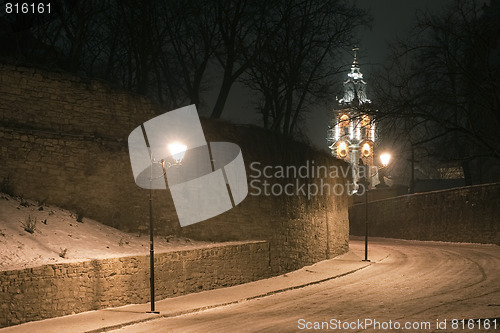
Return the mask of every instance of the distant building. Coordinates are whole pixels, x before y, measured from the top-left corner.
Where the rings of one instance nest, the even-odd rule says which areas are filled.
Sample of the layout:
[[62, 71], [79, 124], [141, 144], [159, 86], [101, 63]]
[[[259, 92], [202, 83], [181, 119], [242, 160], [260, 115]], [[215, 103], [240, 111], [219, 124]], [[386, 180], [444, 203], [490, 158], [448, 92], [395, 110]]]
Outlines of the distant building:
[[[351, 68], [344, 83], [344, 96], [338, 101], [338, 105], [334, 107], [331, 124], [330, 123], [327, 139], [332, 155], [351, 164], [352, 168], [354, 184], [357, 184], [363, 174], [360, 170], [361, 165], [370, 167], [374, 165], [374, 146], [376, 138], [375, 129], [375, 123], [368, 113], [371, 107], [371, 100], [367, 98], [366, 91], [366, 83], [363, 79], [363, 75], [360, 70], [357, 59], [357, 54], [358, 48], [353, 48], [354, 58]], [[371, 188], [379, 183], [377, 173], [369, 178]]]

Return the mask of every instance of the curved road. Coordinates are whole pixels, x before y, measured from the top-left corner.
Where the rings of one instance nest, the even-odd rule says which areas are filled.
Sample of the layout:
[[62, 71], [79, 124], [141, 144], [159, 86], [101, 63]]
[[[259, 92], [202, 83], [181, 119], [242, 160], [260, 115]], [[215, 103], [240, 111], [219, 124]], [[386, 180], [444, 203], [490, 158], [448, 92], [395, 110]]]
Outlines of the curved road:
[[[388, 257], [357, 272], [325, 282], [241, 303], [171, 318], [163, 318], [125, 327], [115, 332], [320, 332], [500, 332], [500, 247], [493, 245], [461, 244], [450, 243], [407, 241], [388, 239], [371, 240], [370, 247], [390, 252]], [[496, 319], [496, 329], [479, 327], [477, 322], [456, 322], [452, 319], [470, 319], [487, 318]], [[363, 246], [362, 241], [351, 241], [351, 249], [361, 257]]]

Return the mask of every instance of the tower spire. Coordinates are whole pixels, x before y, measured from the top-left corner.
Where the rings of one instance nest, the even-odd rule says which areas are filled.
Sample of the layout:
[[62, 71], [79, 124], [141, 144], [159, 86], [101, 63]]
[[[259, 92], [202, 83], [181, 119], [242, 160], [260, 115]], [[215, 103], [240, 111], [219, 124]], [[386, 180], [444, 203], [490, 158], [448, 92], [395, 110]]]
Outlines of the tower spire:
[[353, 61], [352, 67], [355, 68], [353, 67], [358, 67], [357, 56], [357, 51], [360, 49], [356, 46], [355, 45], [352, 49], [354, 58]]
[[350, 71], [347, 75], [347, 79], [344, 83], [344, 97], [338, 101], [341, 104], [349, 104], [353, 103], [359, 105], [366, 103], [371, 103], [371, 101], [367, 98], [365, 89], [366, 83], [363, 79], [363, 74], [361, 73], [358, 61], [357, 54], [360, 49], [356, 46], [352, 47], [353, 55], [353, 62]]

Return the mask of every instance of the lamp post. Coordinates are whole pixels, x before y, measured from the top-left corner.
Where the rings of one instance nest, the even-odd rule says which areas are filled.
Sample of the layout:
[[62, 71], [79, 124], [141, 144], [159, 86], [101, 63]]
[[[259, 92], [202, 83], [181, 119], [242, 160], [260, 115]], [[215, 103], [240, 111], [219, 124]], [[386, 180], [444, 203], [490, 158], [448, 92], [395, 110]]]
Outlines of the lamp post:
[[370, 261], [367, 256], [368, 252], [368, 194], [369, 182], [367, 178], [365, 178], [363, 182], [360, 182], [364, 185], [365, 189], [365, 258], [361, 261]]
[[[150, 160], [151, 164], [150, 169], [150, 176], [149, 180], [150, 184], [149, 203], [150, 229], [150, 292], [151, 310], [147, 313], [152, 313], [159, 314], [159, 311], [155, 311], [155, 301], [154, 256], [154, 226], [152, 202], [152, 180], [160, 178], [164, 178], [168, 169], [171, 167], [180, 165], [185, 153], [187, 147], [179, 143], [173, 143], [168, 145], [168, 147], [172, 155], [174, 161], [173, 163], [163, 160], [155, 160], [151, 151], [150, 154]], [[153, 178], [153, 164], [161, 164], [162, 170], [162, 175]]]
[[415, 152], [414, 154], [416, 144], [411, 143], [411, 157], [410, 159], [406, 159], [410, 162], [411, 162], [411, 179], [409, 189], [409, 194], [414, 194], [415, 190], [415, 162], [417, 162], [418, 164], [419, 161], [415, 159]]
[[[365, 256], [363, 260], [361, 261], [371, 262], [368, 258], [368, 233], [369, 229], [368, 210], [368, 199], [369, 183], [368, 179], [365, 178], [364, 182], [361, 183], [365, 186]], [[391, 155], [387, 153], [384, 153], [380, 155], [380, 159], [382, 164], [382, 167], [378, 169], [376, 175], [380, 172], [378, 171], [381, 170], [387, 167], [391, 158]]]

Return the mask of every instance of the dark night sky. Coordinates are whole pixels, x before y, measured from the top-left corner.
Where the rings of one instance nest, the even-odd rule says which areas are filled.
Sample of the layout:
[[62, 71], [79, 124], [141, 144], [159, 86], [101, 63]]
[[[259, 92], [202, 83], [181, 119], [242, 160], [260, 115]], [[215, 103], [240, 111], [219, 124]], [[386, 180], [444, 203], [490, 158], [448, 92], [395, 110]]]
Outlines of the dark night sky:
[[[357, 0], [358, 6], [371, 12], [373, 19], [372, 28], [360, 31], [359, 55], [361, 70], [368, 85], [367, 90], [370, 99], [370, 84], [373, 79], [371, 75], [377, 67], [383, 64], [389, 54], [388, 43], [398, 37], [404, 37], [415, 22], [416, 14], [427, 9], [434, 13], [442, 11], [455, 0], [421, 0], [417, 1], [389, 0]], [[235, 85], [231, 93], [222, 117], [238, 123], [259, 123], [261, 117], [253, 111], [252, 102], [252, 97], [248, 92], [242, 93], [242, 86]], [[319, 148], [327, 150], [326, 135], [328, 118], [333, 105], [316, 109], [308, 115], [306, 133], [312, 144]], [[347, 71], [352, 61], [352, 53], [347, 51], [344, 58]], [[212, 107], [216, 96], [207, 98], [206, 103]], [[344, 80], [347, 73], [343, 73], [339, 80]], [[489, 2], [485, 0], [477, 0], [479, 4]]]
[[388, 55], [388, 49], [387, 44], [398, 36], [403, 38], [414, 23], [417, 13], [424, 11], [428, 9], [434, 13], [441, 11], [447, 6], [451, 4], [454, 0], [421, 0], [417, 1], [385, 0], [358, 0], [357, 2], [360, 7], [370, 11], [373, 17], [373, 26], [371, 30], [363, 32], [360, 45], [361, 59], [364, 64], [362, 68], [368, 74], [373, 67], [382, 63]]

